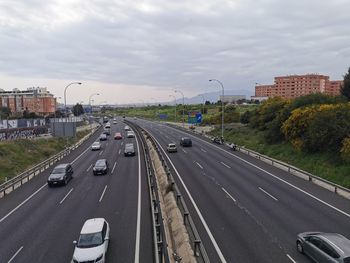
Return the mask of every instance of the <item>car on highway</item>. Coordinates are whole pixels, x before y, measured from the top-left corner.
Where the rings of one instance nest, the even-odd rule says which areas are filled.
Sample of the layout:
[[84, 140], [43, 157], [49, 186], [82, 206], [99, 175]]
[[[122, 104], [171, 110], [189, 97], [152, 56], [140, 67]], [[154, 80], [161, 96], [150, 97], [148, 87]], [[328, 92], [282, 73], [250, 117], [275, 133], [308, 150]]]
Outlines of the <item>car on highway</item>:
[[129, 143], [125, 144], [124, 156], [135, 156], [136, 152], [135, 154], [134, 144], [132, 143]]
[[299, 252], [306, 255], [316, 262], [333, 262], [350, 263], [350, 240], [342, 235], [335, 233], [313, 232], [304, 232], [297, 235], [296, 247]]
[[175, 143], [169, 143], [167, 146], [167, 150], [169, 153], [176, 152], [177, 152], [177, 148]]
[[61, 164], [56, 166], [51, 173], [48, 178], [47, 182], [49, 187], [51, 187], [55, 185], [67, 185], [67, 184], [73, 177], [73, 169], [71, 164], [69, 163], [65, 163], [67, 164]]
[[113, 120], [113, 123], [114, 125], [117, 124], [117, 120]]
[[103, 218], [93, 218], [85, 221], [80, 233], [78, 241], [72, 241], [75, 245], [74, 253], [73, 254], [72, 263], [92, 262], [101, 263], [106, 262], [106, 255], [108, 248], [110, 237], [110, 228], [108, 222]]
[[103, 133], [103, 134], [100, 135], [99, 139], [100, 141], [104, 141], [107, 140], [107, 135]]
[[122, 138], [122, 134], [120, 132], [116, 132], [114, 136], [114, 139], [117, 140], [123, 139]]
[[186, 137], [182, 137], [180, 141], [180, 145], [184, 147], [192, 147], [192, 140], [190, 138]]
[[111, 126], [110, 122], [108, 122], [105, 124], [105, 128], [111, 128]]
[[99, 141], [95, 141], [91, 146], [91, 150], [93, 151], [96, 150], [100, 150], [101, 148], [101, 143]]
[[218, 144], [223, 144], [223, 140], [221, 138], [215, 137], [213, 139], [212, 137], [212, 142]]
[[107, 160], [105, 159], [100, 159], [96, 161], [96, 162], [93, 166], [93, 174], [96, 175], [100, 175], [107, 174], [109, 169], [109, 165]]
[[128, 131], [127, 134], [127, 138], [134, 138], [135, 137], [135, 133], [132, 131]]
[[124, 128], [125, 131], [130, 131], [131, 130], [129, 126], [127, 124]]
[[104, 128], [103, 134], [110, 135], [110, 128]]

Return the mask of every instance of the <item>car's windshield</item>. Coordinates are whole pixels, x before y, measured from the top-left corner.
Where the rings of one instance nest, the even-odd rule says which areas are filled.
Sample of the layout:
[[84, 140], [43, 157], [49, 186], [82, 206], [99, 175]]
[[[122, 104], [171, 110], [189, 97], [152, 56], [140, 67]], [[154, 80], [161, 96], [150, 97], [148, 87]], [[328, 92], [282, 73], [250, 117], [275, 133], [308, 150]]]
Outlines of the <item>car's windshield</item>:
[[52, 173], [53, 174], [60, 174], [65, 173], [65, 168], [55, 168]]
[[105, 162], [101, 161], [97, 161], [99, 162], [96, 162], [95, 167], [100, 167], [98, 168], [105, 167]]
[[79, 240], [77, 244], [77, 247], [82, 248], [88, 248], [98, 246], [102, 244], [103, 243], [101, 231], [97, 233], [81, 234], [79, 238]]

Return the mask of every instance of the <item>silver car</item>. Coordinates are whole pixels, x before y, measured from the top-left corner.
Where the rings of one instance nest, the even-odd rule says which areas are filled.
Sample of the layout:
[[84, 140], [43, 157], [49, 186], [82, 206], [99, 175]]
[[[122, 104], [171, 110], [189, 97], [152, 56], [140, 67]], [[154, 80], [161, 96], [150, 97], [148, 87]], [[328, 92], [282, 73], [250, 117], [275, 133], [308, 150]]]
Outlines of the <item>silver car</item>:
[[310, 232], [305, 232], [297, 235], [297, 239], [296, 243], [297, 249], [300, 253], [305, 254], [316, 262], [333, 262], [350, 263], [350, 240], [340, 234], [334, 233]]

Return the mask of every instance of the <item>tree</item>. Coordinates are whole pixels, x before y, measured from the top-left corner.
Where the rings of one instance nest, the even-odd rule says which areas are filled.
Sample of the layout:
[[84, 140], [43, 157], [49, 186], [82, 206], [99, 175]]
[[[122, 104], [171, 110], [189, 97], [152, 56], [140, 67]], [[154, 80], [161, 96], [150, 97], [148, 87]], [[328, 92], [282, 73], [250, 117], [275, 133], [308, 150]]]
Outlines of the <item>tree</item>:
[[348, 101], [350, 101], [350, 66], [348, 70], [348, 71], [344, 76], [344, 81], [341, 88], [340, 92], [343, 96], [347, 98]]
[[77, 104], [73, 106], [73, 112], [74, 116], [79, 116], [84, 113], [84, 110], [82, 105], [78, 103]]
[[211, 104], [210, 101], [206, 100], [205, 103], [205, 105], [210, 105]]
[[0, 110], [0, 117], [3, 118], [7, 118], [11, 115], [11, 111], [10, 108], [6, 107], [1, 107]]

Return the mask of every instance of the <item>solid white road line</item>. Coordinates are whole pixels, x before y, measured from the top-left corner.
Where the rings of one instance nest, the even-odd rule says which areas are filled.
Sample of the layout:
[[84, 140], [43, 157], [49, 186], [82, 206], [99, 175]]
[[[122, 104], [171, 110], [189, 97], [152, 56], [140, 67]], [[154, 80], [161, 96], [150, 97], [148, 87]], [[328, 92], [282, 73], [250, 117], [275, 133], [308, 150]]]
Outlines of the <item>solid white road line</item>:
[[69, 195], [73, 190], [75, 188], [72, 188], [64, 197], [60, 202], [59, 204], [62, 204]]
[[103, 150], [98, 154], [101, 155], [102, 155], [103, 151]]
[[77, 157], [71, 162], [73, 164], [74, 163], [83, 155], [89, 150], [90, 150], [90, 146], [86, 149]]
[[220, 162], [221, 164], [230, 169], [231, 167], [223, 162]]
[[86, 172], [90, 172], [88, 171], [92, 168], [92, 164], [91, 164], [86, 171]]
[[114, 171], [117, 164], [116, 162], [115, 162], [112, 169], [111, 173], [112, 175]]
[[17, 251], [10, 259], [8, 262], [9, 263], [11, 263], [14, 259], [21, 251], [23, 248], [23, 246], [21, 246]]
[[201, 151], [205, 153], [208, 152], [202, 148], [201, 147]]
[[233, 198], [230, 193], [227, 192], [226, 189], [222, 188], [222, 189], [226, 194], [227, 195], [235, 202], [237, 202], [236, 199]]
[[276, 201], [277, 201], [279, 200], [272, 195], [260, 187], [258, 187], [259, 189], [260, 190], [267, 195]]
[[[189, 134], [185, 132], [179, 131], [181, 133], [186, 134], [192, 137], [209, 145], [209, 146], [214, 147], [234, 157], [251, 166], [269, 175], [279, 181], [289, 186], [302, 193], [332, 209], [340, 213], [349, 218], [350, 218], [350, 214], [326, 202], [315, 196], [285, 180], [267, 171], [252, 163], [221, 148], [217, 146], [195, 136]], [[169, 128], [177, 130], [174, 128], [170, 127]]]
[[181, 150], [185, 153], [188, 153], [183, 149]]
[[136, 263], [140, 262], [139, 256], [140, 252], [140, 232], [141, 212], [141, 162], [140, 155], [141, 157], [140, 149], [138, 141], [138, 138], [136, 138], [136, 141], [138, 154], [138, 197], [137, 216], [137, 223], [136, 236], [135, 253], [135, 257], [134, 262]]
[[198, 162], [195, 162], [202, 170], [203, 168]]
[[294, 263], [297, 263], [297, 261], [296, 261], [288, 254], [285, 255]]
[[152, 136], [154, 140], [155, 140], [162, 151], [167, 158], [169, 162], [172, 166], [179, 179], [185, 190], [189, 198], [199, 217], [211, 241], [222, 263], [226, 263], [227, 262], [220, 249], [217, 243], [208, 226], [196, 203], [195, 202], [190, 192], [182, 179], [175, 166], [172, 162], [168, 155], [156, 138]]
[[99, 200], [99, 202], [101, 202], [103, 198], [107, 188], [107, 185], [106, 185], [103, 191]]
[[27, 202], [39, 192], [45, 187], [47, 186], [47, 183], [46, 183], [38, 189], [32, 194], [28, 197], [21, 203], [12, 210], [2, 218], [0, 219], [0, 223], [2, 222], [9, 216], [22, 206]]

